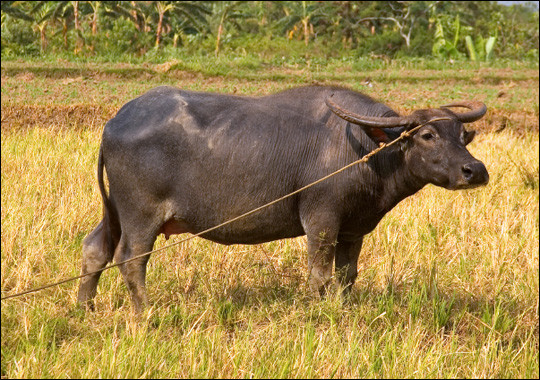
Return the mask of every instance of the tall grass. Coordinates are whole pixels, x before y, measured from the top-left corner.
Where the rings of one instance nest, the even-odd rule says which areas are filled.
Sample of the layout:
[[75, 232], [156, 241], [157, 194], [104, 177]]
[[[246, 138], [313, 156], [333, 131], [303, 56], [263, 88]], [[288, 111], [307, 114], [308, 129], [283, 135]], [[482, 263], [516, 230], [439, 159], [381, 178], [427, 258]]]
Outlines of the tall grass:
[[[538, 280], [539, 258], [538, 134], [520, 136], [506, 130], [498, 134], [480, 134], [470, 146], [471, 152], [486, 164], [491, 177], [488, 187], [454, 192], [430, 186], [396, 206], [365, 240], [359, 267], [359, 277], [348, 302], [333, 294], [323, 300], [312, 298], [306, 288], [307, 263], [305, 238], [290, 239], [252, 246], [223, 246], [196, 238], [150, 258], [147, 280], [152, 307], [141, 317], [133, 316], [127, 292], [117, 268], [105, 272], [99, 285], [95, 313], [84, 313], [75, 306], [77, 282], [1, 303], [1, 376], [10, 378], [63, 377], [396, 377], [454, 378], [491, 377], [538, 378]], [[1, 131], [2, 290], [10, 294], [79, 274], [82, 240], [100, 221], [101, 205], [94, 175], [101, 130], [90, 128], [60, 129], [45, 125]], [[155, 247], [169, 243], [160, 237]]]

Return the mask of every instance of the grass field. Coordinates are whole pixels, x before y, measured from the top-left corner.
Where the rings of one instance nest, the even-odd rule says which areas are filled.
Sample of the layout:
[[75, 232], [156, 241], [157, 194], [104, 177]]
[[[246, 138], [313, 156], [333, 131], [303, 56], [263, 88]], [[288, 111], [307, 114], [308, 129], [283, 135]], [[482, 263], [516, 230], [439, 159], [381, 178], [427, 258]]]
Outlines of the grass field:
[[[402, 112], [445, 104], [458, 99], [475, 99], [487, 103], [489, 113], [474, 126], [479, 132], [469, 151], [485, 163], [491, 176], [488, 187], [454, 192], [430, 186], [396, 206], [365, 240], [359, 266], [359, 276], [350, 300], [345, 303], [337, 296], [314, 300], [306, 288], [307, 263], [305, 237], [251, 246], [223, 246], [196, 238], [151, 257], [147, 281], [152, 307], [140, 317], [132, 315], [128, 293], [116, 268], [103, 273], [93, 314], [75, 308], [77, 281], [1, 303], [1, 378], [176, 377], [298, 377], [539, 378], [539, 195], [538, 68], [455, 68], [375, 67], [370, 70], [345, 65], [333, 68], [284, 67], [194, 70], [174, 62], [153, 65], [2, 62], [1, 218], [1, 279], [3, 296], [80, 274], [82, 240], [101, 220], [101, 203], [95, 173], [102, 126], [127, 101], [153, 87], [168, 84], [188, 89], [259, 95], [307, 83], [341, 84], [368, 93]], [[165, 238], [159, 237], [156, 248], [166, 245]]]

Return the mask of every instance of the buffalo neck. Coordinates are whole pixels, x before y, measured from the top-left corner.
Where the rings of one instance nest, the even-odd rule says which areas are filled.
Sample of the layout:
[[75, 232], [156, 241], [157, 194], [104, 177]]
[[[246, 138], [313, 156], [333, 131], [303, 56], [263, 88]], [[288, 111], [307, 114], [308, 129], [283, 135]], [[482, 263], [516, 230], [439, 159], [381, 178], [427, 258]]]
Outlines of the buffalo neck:
[[377, 203], [379, 209], [384, 212], [387, 212], [404, 199], [414, 194], [423, 188], [427, 184], [411, 174], [408, 166], [406, 163], [403, 151], [398, 147], [390, 147], [380, 152], [368, 160], [368, 164], [371, 168], [372, 172], [382, 191]]

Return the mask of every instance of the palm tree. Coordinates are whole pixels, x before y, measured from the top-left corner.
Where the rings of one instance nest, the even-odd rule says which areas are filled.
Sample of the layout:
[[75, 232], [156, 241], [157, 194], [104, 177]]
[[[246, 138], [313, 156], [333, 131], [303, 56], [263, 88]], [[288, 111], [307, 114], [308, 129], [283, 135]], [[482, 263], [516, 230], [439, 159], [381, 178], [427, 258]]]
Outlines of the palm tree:
[[146, 32], [150, 30], [148, 24], [150, 24], [151, 10], [151, 6], [148, 5], [148, 2], [124, 1], [104, 1], [104, 10], [103, 12], [106, 17], [114, 18], [123, 17], [131, 21], [139, 32]]
[[165, 24], [170, 30], [172, 22], [171, 18], [176, 20], [178, 25], [183, 25], [184, 28], [188, 26], [200, 30], [207, 26], [207, 22], [205, 16], [210, 13], [204, 5], [191, 1], [154, 1], [154, 6], [157, 13], [157, 21], [155, 47], [159, 48]]
[[87, 1], [90, 5], [92, 9], [92, 23], [91, 21], [92, 29], [92, 35], [96, 35], [97, 34], [98, 20], [98, 13], [101, 6], [102, 1]]
[[106, 1], [104, 4], [104, 14], [107, 16], [119, 17], [120, 16], [125, 17], [132, 22], [137, 30], [144, 33], [149, 32], [153, 29], [152, 26], [155, 25], [155, 48], [159, 47], [162, 41], [163, 35], [175, 27], [181, 29], [175, 32], [175, 39], [186, 29], [203, 30], [207, 25], [206, 15], [210, 13], [203, 3], [194, 1], [132, 1], [128, 2], [124, 1]]
[[221, 38], [224, 32], [224, 28], [226, 23], [232, 21], [237, 18], [242, 17], [242, 14], [238, 12], [235, 12], [237, 7], [242, 1], [236, 1], [228, 2], [222, 1], [218, 1], [213, 3], [213, 10], [212, 14], [219, 19], [216, 35], [216, 42], [215, 53], [216, 57], [219, 54]]
[[[62, 25], [62, 34], [65, 48], [68, 49], [67, 33], [72, 21], [75, 20], [76, 29], [80, 27], [79, 20], [79, 1], [38, 1], [32, 12], [42, 12], [42, 17], [38, 23], [48, 20], [55, 22], [60, 22]], [[46, 22], [42, 27], [43, 31], [46, 26]], [[40, 11], [45, 8], [47, 12]]]
[[48, 43], [46, 36], [46, 30], [47, 26], [51, 24], [52, 18], [53, 13], [56, 7], [54, 2], [42, 1], [36, 4], [30, 12], [30, 13], [35, 21], [35, 28], [39, 31], [40, 35], [40, 39], [41, 53], [45, 52]]
[[277, 3], [282, 5], [285, 16], [278, 21], [278, 25], [282, 25], [284, 31], [287, 31], [289, 38], [291, 38], [295, 30], [301, 29], [306, 47], [308, 45], [310, 37], [314, 34], [313, 29], [313, 23], [318, 19], [324, 16], [328, 6], [325, 2], [305, 1], [286, 1]]

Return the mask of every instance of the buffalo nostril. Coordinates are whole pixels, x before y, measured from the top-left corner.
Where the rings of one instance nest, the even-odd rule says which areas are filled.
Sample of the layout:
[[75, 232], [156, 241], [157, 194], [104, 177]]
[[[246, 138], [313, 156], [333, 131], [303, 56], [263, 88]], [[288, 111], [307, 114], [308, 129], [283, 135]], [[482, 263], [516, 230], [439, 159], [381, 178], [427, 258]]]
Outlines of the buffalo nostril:
[[462, 167], [462, 172], [466, 180], [469, 181], [473, 178], [474, 174], [470, 164], [467, 164]]
[[489, 180], [489, 176], [485, 167], [483, 163], [479, 161], [471, 162], [463, 165], [461, 169], [464, 180], [470, 185], [478, 185], [487, 184]]

